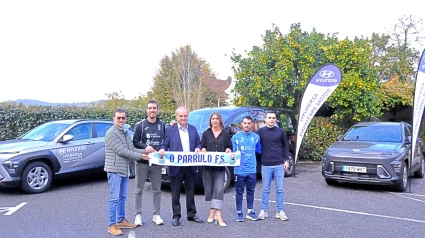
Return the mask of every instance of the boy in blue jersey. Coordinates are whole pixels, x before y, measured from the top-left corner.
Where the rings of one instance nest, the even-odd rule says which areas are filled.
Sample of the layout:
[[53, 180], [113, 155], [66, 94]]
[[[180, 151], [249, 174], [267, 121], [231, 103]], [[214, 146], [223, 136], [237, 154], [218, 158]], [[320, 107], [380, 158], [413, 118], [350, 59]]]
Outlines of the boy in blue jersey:
[[261, 154], [261, 147], [259, 135], [251, 131], [252, 125], [252, 118], [248, 116], [243, 117], [242, 125], [243, 131], [240, 131], [232, 137], [233, 152], [237, 151], [241, 151], [241, 159], [240, 166], [236, 166], [234, 169], [235, 177], [236, 203], [237, 216], [236, 221], [243, 222], [244, 220], [242, 209], [243, 194], [246, 186], [247, 210], [246, 218], [254, 221], [259, 220], [253, 208], [254, 195], [256, 183], [256, 169], [257, 165], [256, 158], [256, 152]]

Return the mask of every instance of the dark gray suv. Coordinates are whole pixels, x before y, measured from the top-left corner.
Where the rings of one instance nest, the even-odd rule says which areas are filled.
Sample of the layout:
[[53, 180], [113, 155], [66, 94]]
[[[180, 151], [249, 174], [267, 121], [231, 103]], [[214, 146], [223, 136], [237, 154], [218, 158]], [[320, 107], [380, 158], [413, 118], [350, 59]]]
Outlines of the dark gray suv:
[[[0, 142], [0, 186], [7, 187], [21, 187], [26, 193], [40, 193], [49, 189], [55, 175], [98, 168], [103, 170], [105, 156], [104, 141], [105, 133], [113, 124], [113, 120], [84, 119], [80, 120], [62, 120], [49, 122], [36, 127], [17, 139]], [[130, 126], [126, 126], [132, 137], [133, 132]]]

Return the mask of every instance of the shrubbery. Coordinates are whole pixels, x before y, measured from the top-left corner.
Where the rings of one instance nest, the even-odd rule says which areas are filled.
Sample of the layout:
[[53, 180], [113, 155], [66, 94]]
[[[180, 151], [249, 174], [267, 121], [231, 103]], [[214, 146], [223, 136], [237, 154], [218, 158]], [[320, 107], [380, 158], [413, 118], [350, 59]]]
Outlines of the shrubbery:
[[[10, 105], [6, 106], [0, 106], [0, 141], [17, 138], [31, 129], [46, 122], [57, 120], [70, 119], [112, 119], [112, 111], [101, 107], [60, 107], [38, 106], [19, 106]], [[126, 109], [128, 118], [127, 123], [133, 126], [139, 121], [145, 117], [145, 109], [133, 109]], [[167, 123], [172, 120], [175, 119], [174, 112], [160, 112], [159, 116]]]
[[322, 117], [313, 118], [305, 135], [304, 136], [303, 141], [300, 148], [299, 155], [300, 160], [308, 160], [319, 161], [326, 150], [330, 145], [336, 141], [338, 136], [343, 134], [345, 131], [341, 130], [343, 129], [329, 117], [326, 118]]

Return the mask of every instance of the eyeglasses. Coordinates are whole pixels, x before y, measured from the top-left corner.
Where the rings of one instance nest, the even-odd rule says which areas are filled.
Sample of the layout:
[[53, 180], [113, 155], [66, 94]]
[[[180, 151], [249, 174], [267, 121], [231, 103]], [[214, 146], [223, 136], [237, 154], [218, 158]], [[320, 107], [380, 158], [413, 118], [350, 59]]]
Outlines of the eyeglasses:
[[116, 117], [118, 121], [119, 120], [126, 120], [126, 117]]

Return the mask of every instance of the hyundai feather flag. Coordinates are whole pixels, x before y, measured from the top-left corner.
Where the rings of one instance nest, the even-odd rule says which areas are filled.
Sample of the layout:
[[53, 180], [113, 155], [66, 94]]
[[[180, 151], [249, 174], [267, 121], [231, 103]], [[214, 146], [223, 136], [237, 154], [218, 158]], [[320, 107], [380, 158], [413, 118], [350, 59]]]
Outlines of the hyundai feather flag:
[[416, 75], [416, 79], [414, 97], [413, 120], [412, 129], [413, 127], [412, 136], [412, 143], [411, 160], [413, 157], [417, 143], [416, 143], [423, 116], [424, 109], [425, 103], [425, 50], [423, 50], [421, 58], [418, 66], [418, 70]]
[[328, 64], [321, 67], [314, 75], [310, 80], [305, 89], [303, 95], [299, 112], [297, 134], [297, 138], [295, 158], [295, 163], [296, 163], [299, 150], [302, 140], [307, 129], [309, 124], [316, 113], [326, 100], [333, 92], [341, 82], [342, 78], [341, 69], [340, 71], [339, 67], [333, 64]]

